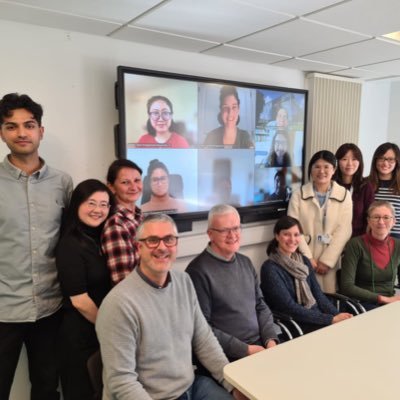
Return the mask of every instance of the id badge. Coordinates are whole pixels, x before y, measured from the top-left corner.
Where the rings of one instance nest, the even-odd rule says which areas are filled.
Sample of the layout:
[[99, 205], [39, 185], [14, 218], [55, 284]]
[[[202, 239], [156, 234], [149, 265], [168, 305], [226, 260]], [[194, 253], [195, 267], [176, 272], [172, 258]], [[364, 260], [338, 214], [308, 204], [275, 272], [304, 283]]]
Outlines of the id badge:
[[321, 235], [317, 235], [317, 241], [323, 244], [330, 244], [331, 239], [329, 235], [327, 234], [319, 234]]

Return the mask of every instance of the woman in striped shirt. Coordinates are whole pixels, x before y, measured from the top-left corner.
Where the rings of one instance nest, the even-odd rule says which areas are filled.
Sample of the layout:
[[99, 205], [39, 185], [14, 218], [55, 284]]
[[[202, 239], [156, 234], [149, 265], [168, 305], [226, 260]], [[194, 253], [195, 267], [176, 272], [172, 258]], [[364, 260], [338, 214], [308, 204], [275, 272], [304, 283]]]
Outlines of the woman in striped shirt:
[[395, 214], [396, 222], [391, 231], [391, 236], [398, 238], [400, 238], [400, 148], [394, 143], [387, 142], [380, 145], [375, 151], [372, 161], [369, 179], [375, 191], [375, 200], [385, 200], [392, 204], [395, 210]]

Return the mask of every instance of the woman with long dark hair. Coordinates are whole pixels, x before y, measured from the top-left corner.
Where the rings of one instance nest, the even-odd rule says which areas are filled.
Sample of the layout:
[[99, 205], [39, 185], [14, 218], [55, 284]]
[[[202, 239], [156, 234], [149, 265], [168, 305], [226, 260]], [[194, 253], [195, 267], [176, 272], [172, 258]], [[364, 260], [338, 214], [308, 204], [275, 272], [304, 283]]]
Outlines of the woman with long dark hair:
[[314, 271], [308, 258], [302, 255], [299, 249], [300, 239], [303, 232], [298, 220], [289, 216], [283, 216], [276, 222], [274, 229], [274, 238], [267, 247], [267, 254], [270, 258], [261, 266], [261, 288], [267, 303], [273, 310], [287, 314], [295, 319], [306, 333], [351, 317], [349, 313], [339, 313], [330, 301], [323, 293], [316, 279]]
[[374, 190], [371, 184], [368, 180], [363, 178], [363, 173], [364, 165], [362, 153], [358, 146], [352, 143], [345, 143], [338, 148], [335, 155], [338, 161], [338, 167], [333, 177], [335, 181], [349, 190], [352, 196], [353, 204], [352, 237], [361, 235], [365, 233], [367, 225], [367, 212], [368, 208], [374, 199]]
[[221, 126], [208, 133], [203, 145], [222, 146], [229, 146], [235, 148], [254, 148], [254, 144], [248, 132], [237, 127], [240, 121], [240, 99], [237, 90], [234, 86], [222, 86], [220, 90], [220, 95], [219, 99], [220, 103], [220, 110], [218, 114], [218, 121]]
[[173, 120], [173, 106], [171, 101], [166, 96], [157, 95], [150, 98], [147, 102], [147, 107], [148, 119], [146, 124], [148, 132], [140, 137], [138, 141], [138, 148], [141, 144], [147, 147], [189, 148], [187, 140], [182, 136], [176, 132], [176, 126]]
[[101, 181], [90, 179], [80, 183], [73, 192], [66, 216], [61, 238], [56, 251], [56, 262], [61, 287], [64, 298], [63, 304], [64, 314], [60, 330], [59, 342], [60, 350], [60, 373], [64, 400], [86, 400], [92, 398], [93, 394], [87, 368], [87, 359], [100, 348], [94, 327], [99, 306], [110, 289], [110, 281], [105, 258], [101, 250], [100, 238], [103, 225], [114, 205], [112, 192]]
[[394, 143], [387, 142], [380, 145], [375, 151], [372, 159], [369, 180], [374, 188], [376, 200], [384, 200], [390, 202], [394, 208], [396, 221], [390, 233], [392, 237], [400, 238], [400, 148]]

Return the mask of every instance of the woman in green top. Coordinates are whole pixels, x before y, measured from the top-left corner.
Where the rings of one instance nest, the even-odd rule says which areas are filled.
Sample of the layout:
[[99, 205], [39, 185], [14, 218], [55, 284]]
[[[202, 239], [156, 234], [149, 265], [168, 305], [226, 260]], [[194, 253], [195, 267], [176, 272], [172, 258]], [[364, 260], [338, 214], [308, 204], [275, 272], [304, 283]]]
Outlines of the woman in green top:
[[393, 206], [387, 201], [373, 201], [368, 210], [368, 220], [367, 233], [352, 239], [347, 244], [342, 262], [341, 281], [341, 293], [360, 300], [367, 310], [381, 305], [400, 300], [400, 295], [395, 295], [394, 285], [400, 258], [400, 240], [393, 238], [388, 234], [395, 223], [395, 212]]

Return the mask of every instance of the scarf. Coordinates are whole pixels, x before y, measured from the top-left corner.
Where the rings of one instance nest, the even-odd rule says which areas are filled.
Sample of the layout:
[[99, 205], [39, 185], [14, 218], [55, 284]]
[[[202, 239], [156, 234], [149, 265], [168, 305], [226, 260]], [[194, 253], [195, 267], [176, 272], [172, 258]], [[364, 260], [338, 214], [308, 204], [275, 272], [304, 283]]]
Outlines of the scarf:
[[294, 279], [297, 301], [300, 304], [309, 309], [316, 303], [315, 299], [306, 280], [309, 274], [309, 269], [304, 263], [302, 257], [299, 253], [294, 253], [289, 257], [283, 254], [278, 251], [278, 252], [273, 253], [268, 257], [291, 275]]

